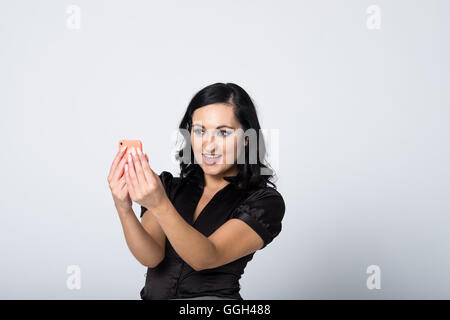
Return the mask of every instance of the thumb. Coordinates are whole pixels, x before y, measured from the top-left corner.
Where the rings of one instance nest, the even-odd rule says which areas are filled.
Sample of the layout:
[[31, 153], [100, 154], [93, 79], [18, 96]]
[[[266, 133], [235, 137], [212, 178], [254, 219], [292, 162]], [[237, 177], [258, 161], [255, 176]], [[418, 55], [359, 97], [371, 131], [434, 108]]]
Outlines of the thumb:
[[149, 163], [148, 156], [146, 153], [145, 156], [147, 160], [149, 166], [151, 170], [152, 171], [153, 171]]

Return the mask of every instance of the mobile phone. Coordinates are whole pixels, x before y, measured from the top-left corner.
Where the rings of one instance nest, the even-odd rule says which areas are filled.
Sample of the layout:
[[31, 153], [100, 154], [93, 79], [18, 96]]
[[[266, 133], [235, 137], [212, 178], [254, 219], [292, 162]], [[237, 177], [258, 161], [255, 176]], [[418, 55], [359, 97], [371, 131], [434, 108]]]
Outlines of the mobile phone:
[[142, 142], [139, 140], [120, 140], [119, 143], [119, 150], [120, 150], [125, 146], [127, 146], [128, 147], [126, 151], [127, 154], [131, 148], [140, 149], [141, 153], [142, 151]]

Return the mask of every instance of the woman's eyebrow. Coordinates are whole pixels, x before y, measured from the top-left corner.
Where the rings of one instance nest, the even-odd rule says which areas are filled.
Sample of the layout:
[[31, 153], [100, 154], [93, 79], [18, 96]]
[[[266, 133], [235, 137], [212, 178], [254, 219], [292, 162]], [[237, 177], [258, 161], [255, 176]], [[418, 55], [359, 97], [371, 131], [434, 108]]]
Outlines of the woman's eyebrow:
[[[222, 125], [220, 126], [219, 126], [215, 129], [226, 128], [234, 129], [236, 128], [226, 125]], [[193, 124], [193, 126], [202, 126], [200, 127], [204, 128], [204, 126], [199, 124]]]

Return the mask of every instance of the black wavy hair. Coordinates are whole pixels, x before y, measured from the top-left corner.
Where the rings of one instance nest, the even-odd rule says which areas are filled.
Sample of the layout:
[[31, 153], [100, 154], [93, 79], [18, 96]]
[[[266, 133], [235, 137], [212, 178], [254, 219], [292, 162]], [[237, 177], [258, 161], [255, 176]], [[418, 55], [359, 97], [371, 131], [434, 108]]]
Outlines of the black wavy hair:
[[[256, 146], [252, 146], [252, 152], [256, 152], [257, 163], [253, 164], [249, 164], [249, 148], [251, 144], [249, 138], [249, 142], [245, 147], [245, 161], [239, 161], [245, 163], [237, 163], [238, 171], [238, 175], [234, 177], [224, 177], [224, 179], [234, 184], [237, 188], [242, 190], [262, 187], [266, 187], [269, 184], [276, 189], [276, 185], [271, 181], [275, 175], [273, 170], [267, 165], [261, 162], [260, 158], [265, 162], [266, 154], [265, 142], [263, 136], [259, 134], [260, 130], [260, 126], [255, 107], [253, 101], [244, 89], [233, 83], [215, 83], [205, 87], [193, 96], [179, 125], [179, 129], [183, 129], [189, 132], [189, 136], [184, 136], [185, 140], [190, 139], [190, 135], [192, 126], [192, 117], [195, 110], [204, 106], [216, 103], [223, 103], [228, 104], [233, 107], [234, 114], [236, 118], [240, 123], [244, 132], [249, 129], [255, 129], [257, 141]], [[194, 154], [189, 140], [184, 147], [176, 152], [175, 157], [180, 163], [180, 178], [183, 179], [200, 167], [194, 160]], [[191, 158], [189, 163], [184, 163], [183, 158], [184, 150], [189, 146]], [[271, 174], [261, 175], [261, 168], [266, 168]]]

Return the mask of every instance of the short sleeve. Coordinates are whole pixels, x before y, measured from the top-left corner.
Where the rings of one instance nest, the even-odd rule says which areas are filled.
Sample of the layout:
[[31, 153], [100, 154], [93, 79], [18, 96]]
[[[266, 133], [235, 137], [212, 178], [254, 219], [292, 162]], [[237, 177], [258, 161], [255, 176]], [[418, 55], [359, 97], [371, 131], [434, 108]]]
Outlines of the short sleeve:
[[[170, 192], [172, 185], [173, 180], [173, 176], [170, 172], [166, 171], [162, 171], [159, 177], [163, 185], [167, 195], [170, 199]], [[146, 210], [147, 212], [147, 208], [141, 206], [141, 211], [140, 216], [142, 219], [142, 217]]]
[[282, 221], [285, 211], [285, 204], [283, 198], [279, 192], [272, 188], [268, 187], [269, 188], [260, 189], [254, 192], [237, 207], [233, 212], [231, 218], [236, 218], [241, 220], [248, 224], [263, 240], [264, 244], [261, 249], [265, 247], [281, 232], [282, 226]]

